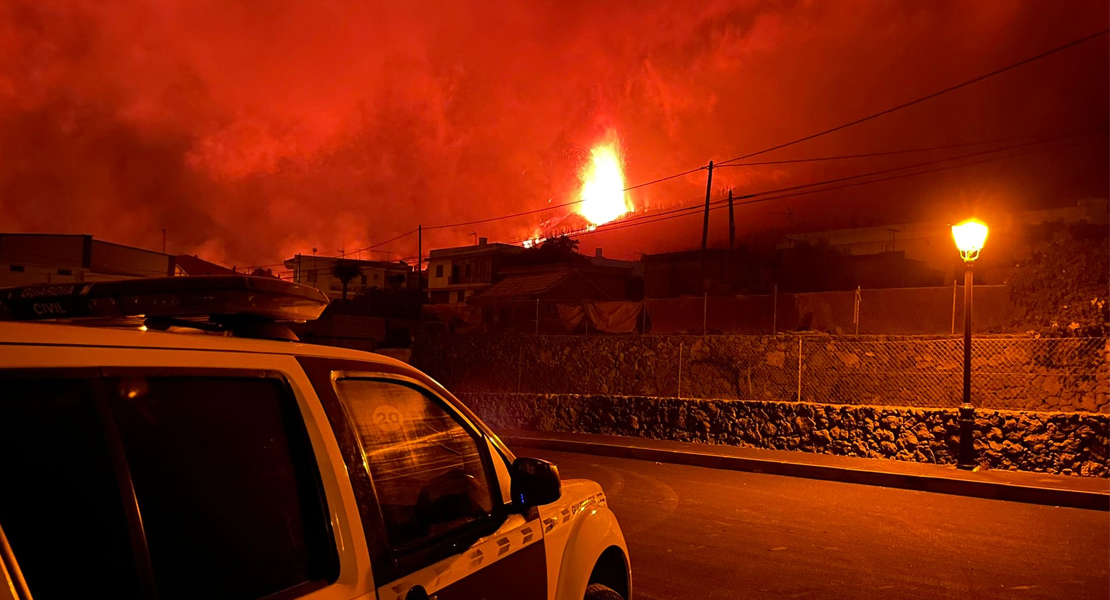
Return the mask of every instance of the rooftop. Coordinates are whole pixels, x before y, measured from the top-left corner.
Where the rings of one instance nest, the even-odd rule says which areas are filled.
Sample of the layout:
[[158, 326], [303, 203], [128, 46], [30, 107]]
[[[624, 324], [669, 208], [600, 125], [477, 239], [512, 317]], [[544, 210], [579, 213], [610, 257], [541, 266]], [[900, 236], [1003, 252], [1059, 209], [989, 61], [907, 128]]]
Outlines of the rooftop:
[[238, 275], [239, 273], [217, 264], [201, 259], [194, 255], [176, 255], [176, 266], [182, 270], [186, 275], [193, 276], [220, 275]]
[[[557, 290], [561, 285], [581, 285], [591, 297], [603, 299], [606, 295], [597, 286], [576, 269], [564, 269], [507, 277], [474, 298], [479, 301], [506, 301], [534, 299]], [[564, 298], [546, 298], [550, 300], [560, 299], [577, 300], [581, 299], [568, 296]]]

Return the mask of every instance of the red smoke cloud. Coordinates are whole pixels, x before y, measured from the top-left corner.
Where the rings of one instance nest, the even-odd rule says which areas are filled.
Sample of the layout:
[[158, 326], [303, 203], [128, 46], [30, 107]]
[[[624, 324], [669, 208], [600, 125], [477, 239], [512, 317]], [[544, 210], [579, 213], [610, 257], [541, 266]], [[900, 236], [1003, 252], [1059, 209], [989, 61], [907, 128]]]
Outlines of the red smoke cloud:
[[[1003, 1], [908, 3], [840, 2], [417, 2], [405, 3], [178, 0], [131, 2], [8, 0], [0, 11], [0, 231], [79, 231], [117, 242], [157, 248], [166, 227], [172, 252], [194, 253], [235, 265], [271, 263], [317, 246], [324, 255], [382, 241], [416, 227], [483, 218], [572, 201], [589, 147], [612, 127], [621, 137], [630, 185], [777, 144], [883, 109], [1091, 33], [1109, 20], [1106, 2], [1026, 3]], [[1105, 126], [1107, 121], [1107, 41], [1105, 37], [901, 113], [765, 157], [783, 158], [916, 147]], [[811, 226], [846, 226], [871, 220], [932, 217], [969, 197], [1002, 203], [1059, 204], [1087, 195], [1106, 196], [1108, 155], [1104, 136], [1093, 144], [1007, 163], [752, 207], [738, 215], [744, 232], [769, 228], [785, 205]], [[714, 188], [747, 193], [902, 164], [902, 159], [719, 170]], [[698, 219], [675, 221], [656, 233], [633, 227], [603, 242], [615, 255], [696, 245]], [[425, 248], [467, 242], [472, 231], [494, 239], [521, 239], [544, 215], [513, 220], [428, 233]], [[631, 193], [636, 206], [660, 206], [704, 195], [704, 172]], [[415, 237], [391, 245], [396, 257], [415, 255]]]

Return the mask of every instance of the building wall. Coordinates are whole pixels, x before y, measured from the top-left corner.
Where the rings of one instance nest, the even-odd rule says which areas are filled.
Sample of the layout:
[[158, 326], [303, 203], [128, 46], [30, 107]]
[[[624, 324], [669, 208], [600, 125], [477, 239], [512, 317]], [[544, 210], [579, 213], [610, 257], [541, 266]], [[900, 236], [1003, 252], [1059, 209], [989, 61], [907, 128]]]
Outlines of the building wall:
[[0, 234], [0, 261], [11, 264], [69, 268], [80, 268], [89, 266], [84, 261], [86, 241], [92, 239], [85, 236], [66, 235]]
[[[342, 281], [333, 275], [337, 259], [332, 257], [305, 256], [301, 255], [286, 261], [286, 266], [294, 271], [294, 282], [316, 287], [332, 299], [342, 298]], [[405, 265], [363, 264], [360, 267], [361, 276], [348, 281], [348, 297], [359, 293], [365, 289], [376, 288], [385, 289], [388, 285], [388, 276], [405, 275], [405, 280], [398, 286], [405, 289], [409, 283], [408, 275], [410, 271]]]
[[174, 256], [96, 240], [89, 236], [71, 235], [0, 234], [0, 286], [30, 285], [44, 283], [65, 283], [148, 277], [172, 276], [174, 272]]
[[430, 303], [443, 304], [453, 304], [462, 303], [475, 294], [491, 286], [497, 278], [500, 262], [500, 253], [504, 251], [502, 246], [474, 247], [465, 247], [466, 252], [459, 255], [431, 256], [427, 262], [428, 296]]
[[135, 277], [165, 277], [174, 275], [173, 257], [168, 255], [136, 248], [101, 241], [93, 239], [89, 248], [89, 269], [95, 272]]
[[430, 259], [428, 262], [428, 290], [438, 290], [447, 287], [451, 273], [451, 268], [452, 262], [450, 258], [444, 258], [440, 259]]

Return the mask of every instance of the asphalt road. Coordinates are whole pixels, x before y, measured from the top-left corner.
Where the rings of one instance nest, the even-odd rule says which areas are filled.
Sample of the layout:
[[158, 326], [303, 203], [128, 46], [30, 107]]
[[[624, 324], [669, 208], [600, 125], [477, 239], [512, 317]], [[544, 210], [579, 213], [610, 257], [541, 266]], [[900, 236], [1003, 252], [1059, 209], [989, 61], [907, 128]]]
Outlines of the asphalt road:
[[586, 477], [601, 483], [624, 530], [633, 564], [634, 598], [646, 600], [713, 599], [757, 599], [1044, 598], [1100, 600], [1110, 598], [1110, 516], [1106, 512], [1050, 507], [849, 484], [539, 450], [523, 449], [521, 454], [556, 461], [564, 478]]

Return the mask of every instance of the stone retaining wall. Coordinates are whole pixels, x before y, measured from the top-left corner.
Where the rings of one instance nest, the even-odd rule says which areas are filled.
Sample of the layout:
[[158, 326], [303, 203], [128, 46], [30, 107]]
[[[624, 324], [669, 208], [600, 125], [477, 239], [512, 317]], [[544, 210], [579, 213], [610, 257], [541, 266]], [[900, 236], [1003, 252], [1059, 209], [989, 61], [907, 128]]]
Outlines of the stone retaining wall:
[[[459, 396], [494, 428], [562, 432], [593, 433], [812, 452], [954, 465], [958, 449], [959, 427], [956, 410], [822, 404], [799, 402], [681, 399], [639, 396], [621, 397], [602, 395], [465, 393]], [[1103, 414], [990, 410], [977, 412], [976, 448], [980, 463], [986, 468], [1030, 471], [1079, 476], [1107, 477], [1110, 473], [1107, 452], [1110, 418]]]

